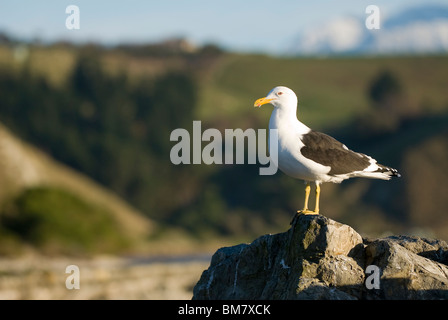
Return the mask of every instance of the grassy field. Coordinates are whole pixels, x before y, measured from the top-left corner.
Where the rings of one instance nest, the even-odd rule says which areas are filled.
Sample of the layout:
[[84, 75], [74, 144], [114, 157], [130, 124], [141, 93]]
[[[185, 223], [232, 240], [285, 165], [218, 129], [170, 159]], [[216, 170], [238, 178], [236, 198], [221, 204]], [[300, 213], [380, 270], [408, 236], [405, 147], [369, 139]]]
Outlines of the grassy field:
[[[288, 86], [296, 92], [299, 98], [298, 114], [300, 119], [316, 129], [330, 128], [343, 126], [358, 115], [366, 112], [371, 106], [368, 99], [367, 91], [374, 76], [383, 70], [390, 70], [401, 82], [408, 100], [409, 110], [420, 108], [422, 104], [432, 111], [439, 111], [448, 109], [448, 100], [446, 93], [448, 66], [448, 57], [357, 57], [318, 59], [320, 58], [277, 58], [266, 56], [244, 55], [231, 54], [223, 57], [215, 65], [201, 87], [201, 98], [198, 113], [199, 119], [211, 119], [223, 116], [235, 118], [249, 116], [255, 112], [251, 109], [254, 100], [266, 94], [272, 88], [278, 85]], [[270, 110], [257, 117], [264, 118], [267, 124]]]
[[[128, 196], [110, 191], [115, 186], [102, 184], [56, 161], [48, 154], [58, 150], [40, 149], [22, 141], [1, 124], [0, 129], [0, 199], [3, 213], [23, 213], [22, 223], [37, 226], [30, 240], [27, 233], [7, 234], [0, 223], [0, 253], [5, 256], [0, 262], [0, 299], [191, 299], [193, 286], [209, 263], [201, 261], [186, 263], [140, 263], [134, 258], [103, 257], [109, 244], [121, 255], [170, 256], [204, 253], [210, 255], [221, 247], [251, 241], [262, 234], [285, 231], [292, 216], [303, 200], [303, 184], [281, 173], [268, 177], [261, 177], [250, 166], [173, 166], [167, 154], [153, 152], [152, 136], [140, 144], [138, 140], [124, 141], [116, 152], [123, 161], [109, 173], [113, 176], [132, 171], [138, 176], [149, 175], [133, 184], [122, 181]], [[136, 54], [132, 51], [91, 47], [2, 45], [0, 49], [0, 69], [19, 74], [25, 71], [31, 76], [43, 76], [49, 87], [63, 89], [55, 94], [64, 93], [80, 52], [92, 51], [111, 82], [121, 74], [131, 85], [147, 85], [150, 94], [162, 75], [179, 72], [193, 77], [197, 97], [192, 112], [194, 120], [203, 120], [203, 127], [228, 128], [267, 128], [272, 106], [254, 109], [253, 102], [278, 84], [288, 86], [299, 95], [298, 118], [311, 127], [334, 134], [356, 150], [367, 153], [399, 170], [403, 178], [389, 182], [354, 179], [340, 185], [326, 184], [322, 187], [321, 212], [329, 217], [350, 225], [364, 236], [381, 236], [400, 233], [448, 239], [448, 221], [446, 217], [448, 181], [448, 56], [299, 58], [227, 53], [212, 54]], [[395, 111], [394, 104], [380, 107], [369, 97], [369, 89], [376, 77], [386, 70], [393, 75], [401, 89], [399, 103], [400, 113], [395, 126], [388, 127]], [[66, 290], [64, 268], [74, 261], [84, 270], [82, 289], [76, 292]], [[105, 111], [109, 109], [130, 110], [126, 95], [136, 93], [123, 90], [121, 99], [115, 106], [107, 105], [102, 114], [126, 125], [125, 120]], [[154, 209], [146, 211], [131, 202], [138, 190], [143, 203], [152, 203]], [[108, 162], [97, 163], [97, 154], [86, 152], [96, 170]], [[130, 124], [145, 137], [145, 126], [136, 119]], [[177, 106], [158, 104], [175, 112], [186, 111]], [[88, 234], [70, 233], [71, 226], [84, 229]], [[159, 127], [171, 127], [169, 115]], [[167, 135], [158, 139], [169, 147], [170, 140]], [[66, 256], [75, 253], [79, 256], [89, 254], [93, 259]], [[31, 239], [45, 239], [51, 239], [38, 245]], [[63, 246], [74, 243], [75, 247], [65, 252]], [[121, 251], [122, 241], [133, 244]], [[139, 184], [152, 186], [148, 189], [138, 189]], [[177, 91], [161, 91], [172, 97]], [[46, 100], [36, 107], [45, 110]], [[144, 153], [131, 153], [147, 146]], [[172, 101], [186, 102], [182, 96]], [[150, 99], [143, 104], [152, 107]], [[57, 105], [62, 111], [68, 105]], [[112, 130], [106, 138], [117, 134]], [[42, 256], [46, 251], [52, 258]], [[100, 243], [112, 239], [110, 244]], [[22, 252], [25, 257], [16, 257]], [[67, 258], [57, 257], [61, 253]]]
[[[222, 55], [201, 67], [193, 70], [200, 84], [199, 105], [196, 111], [197, 119], [212, 120], [224, 117], [234, 120], [252, 114], [251, 105], [256, 98], [266, 94], [274, 86], [285, 85], [297, 92], [299, 99], [299, 117], [317, 128], [342, 126], [358, 115], [363, 113], [371, 107], [367, 95], [367, 90], [374, 76], [383, 70], [388, 70], [395, 74], [402, 84], [408, 99], [409, 110], [423, 106], [429, 110], [437, 111], [446, 110], [448, 102], [446, 96], [448, 56], [355, 57], [315, 58], [270, 57], [270, 56], [227, 53]], [[134, 78], [143, 76], [148, 77], [155, 77], [168, 71], [188, 69], [189, 60], [178, 56], [158, 57], [138, 57], [117, 50], [101, 51], [101, 60], [106, 70], [112, 74], [123, 72]], [[28, 62], [33, 73], [44, 75], [55, 86], [63, 84], [75, 61], [79, 49], [71, 47], [57, 46], [55, 47], [33, 47], [28, 49]], [[0, 45], [0, 65], [19, 69], [23, 65], [16, 57], [16, 51]]]
[[[409, 114], [418, 116], [397, 131], [388, 133], [377, 140], [353, 140], [362, 152], [373, 152], [374, 156], [390, 161], [405, 173], [410, 173], [424, 163], [431, 175], [444, 166], [444, 157], [447, 149], [443, 145], [447, 141], [439, 124], [425, 118], [429, 116], [443, 118], [448, 109], [447, 85], [448, 56], [368, 57], [338, 57], [334, 58], [284, 57], [228, 53], [222, 53], [211, 56], [196, 54], [145, 55], [119, 49], [87, 48], [57, 45], [49, 46], [0, 46], [0, 67], [17, 73], [26, 68], [33, 75], [43, 76], [51, 87], [64, 87], [81, 51], [93, 51], [110, 78], [123, 73], [131, 83], [157, 78], [169, 72], [180, 71], [192, 75], [197, 85], [197, 102], [193, 111], [194, 119], [217, 128], [267, 128], [271, 109], [270, 105], [255, 110], [252, 103], [278, 84], [288, 86], [299, 95], [298, 117], [313, 129], [335, 132], [349, 140], [357, 137], [360, 133], [369, 135], [369, 129], [354, 128], [360, 118], [367, 122], [373, 114], [377, 122], [389, 120], [388, 112], [379, 112], [369, 96], [369, 89], [376, 76], [384, 71], [390, 72], [397, 80], [402, 88], [401, 103]], [[159, 230], [158, 220], [149, 220], [156, 230], [150, 239], [155, 242], [163, 239], [167, 245], [160, 246], [157, 252], [165, 247], [174, 252], [183, 251], [175, 242], [181, 243], [191, 251], [201, 242], [201, 238], [191, 240], [181, 224], [195, 214], [192, 224], [208, 226], [209, 222], [203, 214], [214, 216], [210, 219], [218, 225], [225, 223], [233, 238], [246, 239], [244, 233], [248, 223], [254, 225], [255, 234], [278, 231], [289, 218], [290, 210], [301, 204], [303, 195], [300, 182], [283, 177], [265, 182], [237, 181], [242, 190], [255, 184], [254, 193], [237, 197], [233, 193], [232, 178], [224, 188], [226, 173], [220, 174], [222, 167], [204, 167], [197, 179], [186, 169], [165, 167], [161, 168], [160, 181], [154, 182], [154, 190], [164, 192], [160, 195], [148, 192], [142, 195], [143, 200], [170, 208], [170, 212], [157, 212], [158, 217], [170, 217]], [[390, 187], [363, 181], [340, 186], [326, 185], [322, 200], [323, 205], [331, 208], [332, 217], [363, 226], [368, 233], [383, 230], [406, 230], [422, 220], [415, 208], [421, 211], [422, 203], [431, 203], [434, 212], [446, 206], [441, 198], [430, 201], [432, 191], [427, 191], [426, 200], [414, 204], [418, 188], [418, 181], [403, 180], [407, 185]], [[395, 229], [384, 209], [390, 199], [381, 204], [382, 210], [368, 201], [369, 195], [392, 193], [402, 194], [403, 210], [409, 212], [404, 229]], [[91, 200], [99, 200], [104, 204], [112, 204], [108, 197], [99, 196], [88, 187], [83, 187], [82, 178], [75, 178], [76, 174], [71, 171], [45, 169], [51, 180], [72, 190], [78, 190], [82, 197]], [[170, 169], [179, 173], [181, 185], [169, 185], [169, 178], [162, 180]], [[350, 210], [363, 211], [375, 224], [375, 228], [362, 222], [365, 217], [349, 217]], [[254, 205], [258, 196], [272, 199], [269, 205]], [[143, 234], [147, 223], [138, 223], [139, 219], [134, 216], [130, 221], [137, 221], [138, 233]], [[207, 229], [204, 234], [221, 244], [222, 238]], [[424, 190], [435, 190], [434, 183], [424, 178]], [[200, 203], [206, 197], [216, 202], [209, 206]], [[241, 175], [230, 170], [228, 176], [234, 175], [248, 179], [247, 172]], [[153, 213], [135, 210], [138, 214], [154, 217]], [[431, 217], [431, 224], [424, 227], [432, 228], [436, 219]], [[131, 166], [124, 166], [119, 171], [129, 171]], [[446, 188], [441, 177], [440, 190]], [[213, 212], [207, 208], [217, 208], [216, 203], [220, 209]], [[436, 141], [425, 146], [426, 140]], [[172, 230], [171, 222], [178, 223]], [[446, 229], [444, 220], [440, 228]], [[427, 152], [422, 156], [417, 150]], [[126, 220], [126, 213], [120, 219]], [[196, 212], [202, 207], [204, 212]], [[278, 184], [278, 189], [271, 185]]]

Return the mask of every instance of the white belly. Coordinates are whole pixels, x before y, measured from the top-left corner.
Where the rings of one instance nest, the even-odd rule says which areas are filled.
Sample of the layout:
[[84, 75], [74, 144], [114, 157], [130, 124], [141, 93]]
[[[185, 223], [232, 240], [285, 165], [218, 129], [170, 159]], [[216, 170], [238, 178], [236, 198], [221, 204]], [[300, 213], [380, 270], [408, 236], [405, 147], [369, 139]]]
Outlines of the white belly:
[[318, 181], [322, 182], [326, 181], [328, 176], [327, 174], [330, 170], [330, 168], [319, 164], [302, 156], [299, 152], [295, 153], [291, 153], [289, 148], [279, 149], [278, 162], [278, 166], [281, 171], [290, 176], [294, 178], [309, 181]]

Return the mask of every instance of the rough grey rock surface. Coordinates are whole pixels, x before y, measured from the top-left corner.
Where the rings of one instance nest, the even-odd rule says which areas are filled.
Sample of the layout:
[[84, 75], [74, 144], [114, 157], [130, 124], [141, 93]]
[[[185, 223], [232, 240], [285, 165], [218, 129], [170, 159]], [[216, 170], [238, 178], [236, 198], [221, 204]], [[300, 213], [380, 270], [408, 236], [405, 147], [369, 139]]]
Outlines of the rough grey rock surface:
[[[365, 240], [352, 228], [321, 215], [299, 215], [294, 218], [290, 229], [283, 233], [262, 236], [251, 243], [221, 248], [213, 255], [209, 268], [204, 271], [193, 292], [193, 299], [339, 299], [344, 300], [367, 299], [448, 299], [448, 244], [444, 241], [405, 236], [395, 236], [373, 240]], [[370, 265], [377, 267], [377, 279], [370, 271], [366, 273], [366, 268]], [[376, 286], [366, 286], [367, 282]]]

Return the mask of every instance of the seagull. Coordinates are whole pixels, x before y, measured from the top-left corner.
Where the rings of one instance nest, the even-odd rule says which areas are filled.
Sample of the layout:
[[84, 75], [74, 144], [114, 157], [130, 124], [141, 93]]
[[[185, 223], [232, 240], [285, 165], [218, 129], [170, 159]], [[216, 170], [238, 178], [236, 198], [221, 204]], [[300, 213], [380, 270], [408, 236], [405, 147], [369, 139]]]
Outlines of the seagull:
[[[260, 107], [265, 104], [270, 104], [274, 106], [269, 123], [269, 129], [277, 129], [278, 141], [278, 163], [275, 163], [280, 170], [291, 177], [306, 181], [304, 209], [296, 211], [300, 214], [306, 214], [315, 215], [319, 214], [320, 184], [325, 182], [340, 183], [344, 180], [354, 177], [360, 177], [376, 179], [389, 180], [393, 177], [401, 177], [397, 170], [380, 164], [370, 156], [350, 150], [347, 146], [327, 134], [315, 131], [310, 128], [297, 119], [297, 111], [298, 99], [293, 90], [283, 86], [277, 86], [270, 91], [267, 96], [256, 100], [253, 107]], [[313, 211], [308, 208], [308, 202], [311, 189], [311, 183], [315, 183], [315, 207]]]

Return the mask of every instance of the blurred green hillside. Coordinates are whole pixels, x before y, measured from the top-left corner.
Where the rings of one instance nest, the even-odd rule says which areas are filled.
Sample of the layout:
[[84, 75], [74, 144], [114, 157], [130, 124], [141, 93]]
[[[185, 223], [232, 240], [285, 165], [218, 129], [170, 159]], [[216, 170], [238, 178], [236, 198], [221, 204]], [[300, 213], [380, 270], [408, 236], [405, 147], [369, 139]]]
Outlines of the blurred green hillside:
[[[72, 168], [88, 176], [124, 199], [155, 224], [151, 234], [151, 242], [178, 231], [200, 241], [221, 237], [247, 240], [264, 233], [285, 230], [294, 212], [303, 204], [303, 184], [279, 172], [273, 176], [258, 176], [259, 165], [172, 165], [169, 154], [174, 142], [170, 141], [170, 132], [179, 127], [192, 132], [192, 120], [202, 120], [202, 130], [212, 127], [222, 130], [229, 128], [267, 128], [272, 107], [252, 108], [253, 102], [277, 85], [287, 85], [299, 95], [298, 118], [311, 127], [331, 134], [353, 149], [371, 155], [381, 163], [397, 168], [403, 177], [390, 182], [358, 179], [344, 182], [340, 185], [325, 184], [322, 188], [321, 206], [322, 214], [351, 225], [357, 230], [371, 236], [388, 232], [417, 234], [448, 239], [447, 197], [448, 183], [448, 56], [405, 57], [276, 58], [267, 56], [226, 53], [211, 45], [192, 52], [177, 48], [152, 45], [109, 48], [60, 44], [46, 46], [18, 44], [12, 41], [0, 45], [0, 121], [17, 135]], [[8, 186], [1, 185], [0, 198], [5, 203], [0, 217], [22, 216], [33, 228], [23, 229], [19, 223], [0, 218], [1, 228], [14, 239], [41, 239], [32, 245], [41, 246], [49, 230], [36, 225], [49, 224], [65, 230], [49, 208], [49, 197], [60, 196], [63, 202], [79, 208], [84, 205], [64, 193], [49, 191], [40, 198], [39, 193], [9, 192]], [[127, 243], [124, 238], [110, 239], [118, 250]], [[32, 197], [33, 206], [42, 207], [30, 211], [22, 198]], [[51, 242], [63, 242], [64, 231], [53, 234]], [[112, 222], [103, 230], [106, 239], [114, 227]], [[103, 250], [89, 244], [84, 249]], [[88, 243], [99, 241], [86, 236]], [[103, 220], [104, 211], [96, 219]]]

